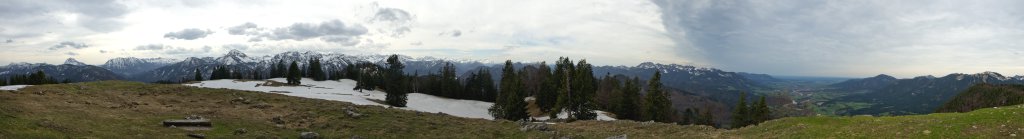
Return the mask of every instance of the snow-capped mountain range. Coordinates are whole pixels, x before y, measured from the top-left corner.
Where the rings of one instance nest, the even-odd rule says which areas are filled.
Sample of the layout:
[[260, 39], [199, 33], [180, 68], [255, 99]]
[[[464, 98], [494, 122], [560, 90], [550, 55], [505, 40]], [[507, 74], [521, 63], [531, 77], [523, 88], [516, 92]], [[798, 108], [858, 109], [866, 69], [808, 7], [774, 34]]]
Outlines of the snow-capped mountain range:
[[[197, 68], [203, 75], [208, 76], [215, 67], [224, 65], [234, 70], [240, 71], [248, 76], [254, 71], [258, 71], [264, 75], [269, 75], [273, 65], [280, 62], [287, 64], [295, 62], [301, 67], [305, 67], [308, 61], [315, 59], [320, 59], [325, 71], [331, 71], [340, 70], [348, 65], [362, 62], [366, 62], [378, 64], [383, 64], [389, 55], [352, 55], [332, 53], [323, 53], [311, 51], [302, 52], [292, 51], [272, 55], [260, 56], [250, 56], [238, 50], [232, 50], [225, 55], [218, 57], [191, 57], [179, 62], [173, 63], [150, 70], [141, 69], [133, 72], [141, 73], [128, 78], [135, 80], [148, 82], [162, 80], [169, 80], [173, 81], [193, 77]], [[464, 71], [468, 71], [468, 67], [487, 66], [486, 63], [474, 61], [459, 61], [443, 59], [431, 57], [424, 57], [416, 58], [408, 56], [400, 56], [401, 61], [406, 65], [405, 71], [410, 73], [417, 72], [425, 73], [439, 70], [442, 65], [446, 62], [450, 62]]]
[[145, 71], [153, 70], [154, 69], [178, 62], [180, 60], [165, 58], [145, 58], [123, 57], [111, 59], [105, 63], [99, 66], [107, 69], [111, 71], [127, 77]]
[[0, 66], [0, 79], [6, 79], [13, 75], [27, 75], [39, 71], [43, 71], [46, 75], [59, 81], [66, 80], [75, 82], [84, 81], [111, 80], [117, 80], [124, 79], [123, 76], [118, 75], [104, 68], [85, 64], [73, 59], [67, 59], [65, 64], [57, 65], [38, 63], [14, 63], [4, 66]]

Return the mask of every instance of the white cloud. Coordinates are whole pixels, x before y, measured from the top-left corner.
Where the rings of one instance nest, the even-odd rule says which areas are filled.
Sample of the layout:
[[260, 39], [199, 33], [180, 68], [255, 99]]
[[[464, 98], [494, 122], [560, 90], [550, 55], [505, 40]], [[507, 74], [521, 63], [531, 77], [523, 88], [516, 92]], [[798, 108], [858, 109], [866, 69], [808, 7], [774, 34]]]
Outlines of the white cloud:
[[175, 39], [189, 40], [193, 40], [206, 37], [207, 35], [215, 33], [213, 32], [215, 31], [207, 30], [203, 30], [195, 28], [187, 28], [189, 29], [184, 29], [180, 31], [167, 33], [163, 36], [164, 38]]
[[56, 50], [64, 48], [68, 48], [79, 49], [90, 47], [90, 45], [82, 43], [75, 42], [69, 41], [64, 41], [49, 48], [49, 50]]

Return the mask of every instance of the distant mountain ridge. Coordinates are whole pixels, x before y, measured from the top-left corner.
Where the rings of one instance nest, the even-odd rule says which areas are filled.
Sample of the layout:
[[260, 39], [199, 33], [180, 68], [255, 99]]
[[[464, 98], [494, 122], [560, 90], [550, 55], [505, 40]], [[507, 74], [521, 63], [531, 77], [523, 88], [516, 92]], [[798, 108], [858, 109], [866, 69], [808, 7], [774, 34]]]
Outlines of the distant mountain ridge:
[[145, 58], [123, 57], [119, 57], [108, 60], [105, 64], [99, 66], [126, 77], [134, 75], [142, 72], [151, 70], [165, 66], [180, 61], [176, 59], [158, 58]]
[[[190, 57], [182, 60], [163, 58], [146, 58], [124, 57], [111, 59], [95, 70], [101, 73], [116, 73], [112, 75], [102, 75], [106, 78], [88, 80], [99, 80], [122, 79], [145, 82], [191, 80], [198, 68], [204, 78], [208, 78], [214, 68], [220, 66], [226, 66], [233, 70], [241, 72], [245, 76], [251, 76], [253, 71], [265, 76], [269, 75], [271, 68], [275, 63], [282, 62], [286, 64], [295, 61], [301, 67], [305, 67], [307, 62], [312, 59], [320, 59], [325, 71], [331, 71], [340, 70], [348, 65], [362, 62], [366, 62], [383, 65], [388, 55], [354, 55], [308, 51], [304, 52], [291, 51], [261, 56], [252, 56], [238, 50], [232, 50], [222, 56], [214, 57]], [[648, 80], [656, 72], [662, 72], [662, 81], [667, 87], [690, 93], [694, 95], [705, 97], [730, 105], [735, 102], [739, 92], [750, 92], [755, 89], [766, 88], [758, 82], [779, 81], [769, 75], [748, 73], [730, 72], [717, 69], [674, 64], [659, 64], [651, 62], [646, 62], [633, 66], [594, 66], [594, 76], [602, 76], [607, 73], [632, 77], [638, 77], [642, 80]], [[425, 75], [438, 72], [447, 63], [451, 63], [457, 68], [456, 72], [464, 76], [481, 68], [490, 69], [496, 81], [500, 78], [500, 71], [502, 65], [472, 60], [459, 60], [430, 57], [413, 57], [400, 55], [400, 59], [406, 67], [403, 71], [409, 74]], [[540, 63], [517, 63], [513, 65], [518, 69], [528, 66], [535, 66]], [[70, 59], [65, 63], [78, 64], [77, 60]], [[553, 68], [553, 62], [547, 65]], [[88, 75], [93, 78], [98, 75]], [[67, 75], [75, 74], [57, 73]]]
[[69, 59], [70, 63], [58, 65], [46, 64], [40, 63], [36, 64], [26, 63], [13, 63], [6, 66], [0, 66], [0, 79], [6, 79], [11, 76], [16, 75], [27, 75], [39, 71], [43, 71], [48, 76], [60, 81], [66, 80], [75, 82], [109, 80], [123, 80], [124, 78], [104, 68], [96, 66], [82, 64], [73, 59]]
[[830, 85], [830, 86], [841, 90], [854, 91], [865, 91], [863, 90], [871, 91], [881, 89], [890, 85], [894, 84], [898, 79], [894, 77], [885, 74], [881, 74], [876, 76], [867, 78], [859, 79], [852, 79], [838, 83]]
[[[889, 114], [898, 115], [930, 113], [951, 99], [958, 94], [977, 84], [1024, 84], [1024, 76], [1007, 77], [995, 72], [981, 72], [983, 73], [970, 74], [956, 73], [937, 78], [933, 76], [921, 76], [909, 79], [898, 79], [874, 90], [861, 94], [857, 94], [835, 99], [833, 102], [845, 101], [856, 102], [862, 102], [875, 104], [868, 108], [861, 109], [850, 111], [849, 115], [872, 114]], [[861, 85], [866, 85], [864, 87], [878, 87], [876, 85], [884, 84], [890, 77], [876, 77], [861, 79], [854, 79], [844, 82], [835, 84], [832, 86]], [[870, 83], [868, 84], [858, 84], [860, 83]]]

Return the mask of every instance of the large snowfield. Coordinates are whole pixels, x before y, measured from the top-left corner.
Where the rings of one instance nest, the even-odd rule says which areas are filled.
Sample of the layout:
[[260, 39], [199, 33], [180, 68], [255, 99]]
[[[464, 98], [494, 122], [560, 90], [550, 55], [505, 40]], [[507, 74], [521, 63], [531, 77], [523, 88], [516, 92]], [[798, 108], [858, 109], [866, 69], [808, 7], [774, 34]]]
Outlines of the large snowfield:
[[[367, 105], [388, 106], [369, 100], [371, 99], [383, 101], [387, 93], [376, 91], [363, 90], [362, 92], [352, 89], [356, 85], [356, 81], [347, 79], [336, 81], [315, 81], [303, 77], [301, 86], [262, 86], [268, 81], [238, 81], [229, 79], [205, 81], [184, 85], [208, 88], [220, 88], [275, 93], [292, 96], [347, 102], [353, 103], [359, 105]], [[495, 119], [486, 111], [494, 103], [472, 100], [465, 100], [444, 98], [421, 93], [408, 93], [407, 107], [401, 109], [435, 113], [439, 112], [455, 116], [468, 118]], [[598, 115], [598, 120], [616, 120], [597, 110]], [[280, 82], [286, 82], [285, 78], [274, 78], [269, 80]], [[546, 119], [546, 117], [542, 118], [538, 116], [538, 119]]]
[[7, 90], [12, 91], [20, 89], [25, 87], [32, 86], [30, 85], [10, 85], [8, 86], [0, 86], [0, 90]]

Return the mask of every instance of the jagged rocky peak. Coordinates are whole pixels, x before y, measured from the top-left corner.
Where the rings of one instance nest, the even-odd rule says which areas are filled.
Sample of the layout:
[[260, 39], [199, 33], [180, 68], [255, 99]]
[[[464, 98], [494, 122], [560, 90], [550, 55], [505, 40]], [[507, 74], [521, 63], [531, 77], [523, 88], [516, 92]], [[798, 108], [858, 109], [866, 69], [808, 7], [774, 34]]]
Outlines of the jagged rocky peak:
[[76, 65], [80, 66], [84, 65], [88, 65], [84, 63], [76, 60], [77, 59], [71, 58], [69, 58], [65, 60], [64, 64]]
[[233, 49], [229, 51], [225, 56], [226, 57], [247, 57], [247, 55], [239, 50], [235, 49]]

